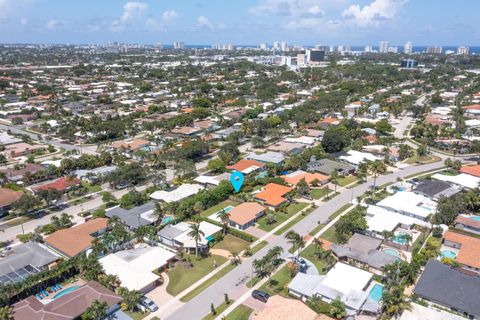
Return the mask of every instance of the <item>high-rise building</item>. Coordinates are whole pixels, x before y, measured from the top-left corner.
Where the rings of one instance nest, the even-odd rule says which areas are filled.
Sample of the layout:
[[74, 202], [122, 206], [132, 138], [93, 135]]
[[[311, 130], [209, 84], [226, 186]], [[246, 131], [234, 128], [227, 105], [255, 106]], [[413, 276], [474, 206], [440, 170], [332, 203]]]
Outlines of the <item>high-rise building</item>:
[[261, 43], [260, 45], [260, 49], [263, 50], [268, 50], [268, 46], [267, 43]]
[[388, 41], [380, 41], [379, 44], [379, 52], [382, 53], [388, 53], [389, 43]]
[[366, 45], [364, 49], [364, 52], [369, 53], [373, 52], [373, 47], [370, 45]]
[[398, 47], [388, 47], [388, 53], [396, 53], [394, 54], [398, 53]]
[[282, 52], [288, 51], [288, 43], [286, 42], [281, 42], [281, 51], [284, 51]]
[[316, 63], [324, 61], [325, 57], [325, 51], [323, 50], [309, 49], [305, 51], [306, 57], [306, 61], [309, 62]]
[[184, 49], [185, 47], [185, 43], [182, 41], [175, 41], [174, 44], [174, 49]]
[[460, 55], [468, 55], [469, 53], [469, 47], [463, 46], [461, 46], [457, 48], [457, 54]]
[[416, 60], [410, 59], [404, 59], [406, 60], [402, 60], [401, 64], [401, 68], [406, 68], [410, 69], [415, 68], [418, 66], [418, 62]]
[[443, 48], [440, 46], [434, 46], [432, 47], [428, 47], [427, 49], [427, 53], [432, 54], [441, 54], [443, 52]]
[[413, 52], [413, 47], [412, 42], [406, 42], [404, 46], [403, 52], [406, 54], [412, 54]]
[[279, 51], [281, 49], [280, 42], [276, 41], [273, 43], [273, 49], [277, 51]]

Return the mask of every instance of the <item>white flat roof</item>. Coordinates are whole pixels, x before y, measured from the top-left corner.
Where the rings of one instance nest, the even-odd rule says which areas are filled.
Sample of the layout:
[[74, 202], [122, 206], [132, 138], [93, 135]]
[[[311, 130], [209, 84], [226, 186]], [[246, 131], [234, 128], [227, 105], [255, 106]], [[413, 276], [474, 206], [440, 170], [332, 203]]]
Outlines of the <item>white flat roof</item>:
[[349, 154], [345, 156], [340, 156], [339, 159], [341, 159], [353, 164], [357, 165], [361, 162], [366, 160], [373, 161], [377, 160], [381, 160], [381, 158], [374, 155], [370, 153], [357, 151], [355, 150], [349, 150], [347, 153]]
[[203, 187], [197, 184], [184, 184], [174, 190], [170, 191], [165, 191], [163, 190], [154, 192], [150, 196], [153, 200], [164, 201], [168, 203], [175, 202], [195, 194], [199, 192]]
[[410, 226], [414, 224], [422, 226], [429, 226], [429, 223], [415, 218], [400, 214], [400, 213], [376, 206], [371, 205], [367, 209], [367, 214], [366, 218], [367, 220], [368, 230], [380, 233], [385, 230], [389, 231], [393, 231], [398, 224], [402, 224]]
[[306, 136], [303, 136], [295, 138], [293, 137], [285, 138], [284, 141], [286, 142], [300, 144], [312, 145], [315, 143], [316, 139], [312, 137]]
[[426, 197], [412, 192], [406, 191], [399, 191], [393, 195], [386, 198], [377, 203], [378, 206], [394, 210], [399, 212], [403, 212], [424, 218], [428, 217], [431, 214], [435, 213], [436, 207], [436, 202]]
[[[211, 236], [222, 229], [221, 227], [205, 221], [201, 221], [203, 222], [200, 222], [200, 229], [204, 234], [202, 238], [198, 243], [205, 246], [208, 242], [207, 238]], [[195, 247], [195, 241], [192, 237], [188, 235], [190, 231], [190, 227], [188, 225], [188, 229], [187, 229], [181, 234], [176, 237], [175, 236], [175, 240], [180, 242], [184, 244], [182, 245], [187, 248], [191, 248]]]
[[432, 176], [433, 179], [450, 182], [455, 184], [466, 188], [473, 189], [478, 188], [480, 183], [480, 178], [468, 174], [462, 173], [460, 174], [455, 176], [445, 175], [438, 173]]
[[372, 273], [353, 267], [343, 263], [337, 263], [326, 275], [322, 282], [322, 284], [345, 294], [346, 295], [352, 290], [356, 291], [361, 292], [365, 289], [373, 275]]
[[151, 271], [153, 271], [166, 265], [169, 260], [173, 258], [175, 254], [165, 249], [158, 247], [147, 247], [121, 251], [105, 256], [99, 260], [107, 274], [112, 274], [118, 276], [122, 286], [127, 288], [130, 290], [141, 290], [159, 278], [160, 277]]

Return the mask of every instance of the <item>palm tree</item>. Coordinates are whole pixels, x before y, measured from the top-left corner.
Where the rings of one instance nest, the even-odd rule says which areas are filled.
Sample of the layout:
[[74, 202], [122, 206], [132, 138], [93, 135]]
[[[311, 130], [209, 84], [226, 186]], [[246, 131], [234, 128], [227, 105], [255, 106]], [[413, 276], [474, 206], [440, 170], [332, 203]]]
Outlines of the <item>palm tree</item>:
[[13, 309], [13, 307], [11, 306], [2, 306], [4, 307], [0, 307], [0, 319], [10, 320], [14, 320]]
[[383, 232], [382, 230], [382, 235], [384, 239], [388, 241], [392, 239], [394, 237], [394, 233], [390, 231], [386, 230], [384, 230]]
[[165, 216], [165, 210], [162, 204], [163, 203], [157, 202], [155, 204], [155, 208], [153, 212], [154, 216], [157, 218], [155, 224], [158, 226], [160, 226]]
[[298, 247], [300, 243], [299, 242], [299, 238], [301, 238], [301, 236], [299, 234], [292, 230], [291, 230], [287, 232], [284, 237], [288, 240], [287, 242], [291, 245], [293, 250], [294, 255], [295, 257], [295, 254], [299, 248]]
[[221, 220], [223, 229], [223, 234], [226, 235], [228, 230], [228, 225], [230, 217], [230, 213], [224, 209], [223, 209], [219, 212], [218, 217]]
[[103, 275], [102, 274], [99, 278], [99, 282], [105, 287], [113, 291], [120, 286], [121, 282], [118, 277], [117, 275], [107, 274]]
[[330, 303], [330, 313], [329, 311], [330, 316], [336, 319], [344, 319], [346, 315], [346, 311], [344, 303], [338, 298], [337, 298]]
[[374, 160], [370, 165], [370, 170], [374, 176], [374, 183], [373, 185], [375, 190], [376, 186], [376, 180], [379, 174], [385, 173], [387, 168], [386, 167], [384, 163], [379, 160]]
[[324, 243], [320, 238], [314, 238], [313, 241], [315, 248], [315, 255], [317, 258], [317, 260], [320, 256], [320, 253]]
[[336, 193], [338, 181], [339, 181], [339, 174], [337, 170], [333, 170], [330, 175], [330, 182], [334, 184], [334, 192]]
[[238, 252], [232, 252], [231, 255], [231, 263], [234, 265], [238, 265], [241, 261], [240, 256]]
[[192, 224], [190, 227], [191, 231], [188, 234], [188, 236], [192, 237], [195, 241], [195, 245], [196, 257], [198, 257], [198, 244], [201, 239], [205, 234], [204, 233], [200, 228], [200, 224], [196, 223], [198, 224]]

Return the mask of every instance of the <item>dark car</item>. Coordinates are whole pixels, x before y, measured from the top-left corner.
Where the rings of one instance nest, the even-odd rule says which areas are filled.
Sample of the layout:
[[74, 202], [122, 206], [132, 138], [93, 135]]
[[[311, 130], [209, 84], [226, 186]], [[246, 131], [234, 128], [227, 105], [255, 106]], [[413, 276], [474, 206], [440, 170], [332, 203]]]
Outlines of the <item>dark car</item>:
[[255, 300], [256, 299], [265, 303], [267, 302], [270, 296], [268, 293], [259, 290], [255, 290], [252, 292], [252, 296]]

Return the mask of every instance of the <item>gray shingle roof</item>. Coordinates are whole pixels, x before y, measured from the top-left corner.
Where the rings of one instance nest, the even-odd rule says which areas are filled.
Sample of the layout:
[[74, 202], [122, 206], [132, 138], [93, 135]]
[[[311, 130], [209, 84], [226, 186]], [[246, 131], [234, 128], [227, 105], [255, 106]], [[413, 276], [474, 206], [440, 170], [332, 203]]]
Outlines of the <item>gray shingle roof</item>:
[[318, 172], [329, 175], [335, 170], [346, 172], [347, 172], [351, 171], [355, 169], [355, 167], [349, 164], [344, 163], [327, 159], [318, 159], [320, 160], [311, 161], [309, 162], [307, 170], [311, 172]]
[[454, 187], [449, 183], [444, 181], [436, 180], [425, 180], [416, 186], [413, 191], [424, 195], [430, 197], [436, 197], [442, 195], [446, 196], [450, 196], [459, 192], [460, 190]]
[[413, 292], [421, 297], [436, 303], [459, 310], [461, 312], [465, 312], [476, 317], [480, 317], [480, 277], [468, 275], [452, 268], [432, 258], [428, 262]]
[[114, 208], [105, 212], [106, 216], [110, 218], [114, 216], [118, 216], [122, 222], [122, 223], [131, 228], [135, 229], [141, 226], [152, 224], [152, 221], [143, 218], [141, 215], [155, 209], [155, 202], [149, 202], [145, 204], [128, 210], [118, 207]]

